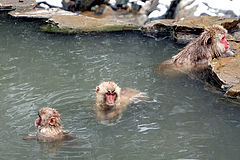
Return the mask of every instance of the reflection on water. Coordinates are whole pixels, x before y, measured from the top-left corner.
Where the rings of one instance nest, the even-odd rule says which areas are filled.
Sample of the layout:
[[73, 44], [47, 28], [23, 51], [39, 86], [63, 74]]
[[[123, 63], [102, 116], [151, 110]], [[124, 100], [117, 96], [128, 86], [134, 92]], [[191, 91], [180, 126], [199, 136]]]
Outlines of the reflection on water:
[[[127, 159], [227, 159], [239, 159], [240, 142], [238, 136], [240, 132], [240, 115], [239, 103], [232, 103], [221, 95], [205, 90], [202, 83], [183, 76], [172, 78], [156, 74], [155, 69], [158, 64], [176, 54], [181, 47], [166, 39], [157, 41], [144, 36], [140, 33], [131, 32], [79, 35], [70, 35], [48, 34], [39, 32], [39, 22], [28, 22], [11, 19], [6, 19], [1, 14], [0, 31], [0, 126], [0, 154], [3, 159], [110, 159], [118, 160]], [[129, 105], [116, 125], [107, 126], [98, 122], [93, 106], [95, 101], [95, 86], [105, 80], [113, 80], [123, 88], [128, 87], [138, 89], [148, 94], [149, 100]], [[59, 144], [44, 144], [34, 141], [23, 141], [22, 138], [27, 135], [36, 135], [34, 121], [37, 117], [37, 111], [44, 106], [55, 107], [61, 114], [64, 131], [65, 129], [78, 138], [75, 142]]]

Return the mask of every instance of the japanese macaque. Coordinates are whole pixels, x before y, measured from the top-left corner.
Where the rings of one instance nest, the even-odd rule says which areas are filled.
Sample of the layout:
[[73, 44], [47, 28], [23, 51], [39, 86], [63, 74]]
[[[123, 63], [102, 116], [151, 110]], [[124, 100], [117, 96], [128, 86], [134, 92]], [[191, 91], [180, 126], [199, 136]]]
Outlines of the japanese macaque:
[[206, 28], [204, 32], [195, 40], [191, 42], [180, 52], [169, 60], [166, 61], [161, 64], [160, 67], [173, 67], [177, 68], [177, 70], [181, 69], [198, 68], [196, 67], [208, 66], [212, 59], [219, 57], [235, 56], [234, 55], [234, 53], [229, 50], [229, 44], [225, 38], [225, 35], [228, 31], [221, 26], [219, 25], [213, 25], [212, 27]]
[[62, 129], [61, 122], [60, 123], [61, 119], [59, 112], [56, 109], [47, 107], [43, 107], [45, 108], [41, 108], [38, 112], [38, 117], [35, 121], [35, 125], [37, 128], [37, 135], [35, 136], [28, 136], [23, 139], [36, 139], [40, 141], [45, 141], [43, 142], [49, 141], [66, 140], [70, 140], [74, 138], [66, 132], [65, 133]]
[[117, 116], [121, 117], [122, 112], [126, 109], [127, 104], [132, 103], [135, 99], [139, 99], [144, 98], [143, 94], [139, 91], [134, 89], [128, 88], [121, 89], [117, 84], [111, 81], [102, 82], [102, 83], [96, 87], [96, 110], [97, 114], [101, 121], [102, 120], [106, 120], [111, 119]]

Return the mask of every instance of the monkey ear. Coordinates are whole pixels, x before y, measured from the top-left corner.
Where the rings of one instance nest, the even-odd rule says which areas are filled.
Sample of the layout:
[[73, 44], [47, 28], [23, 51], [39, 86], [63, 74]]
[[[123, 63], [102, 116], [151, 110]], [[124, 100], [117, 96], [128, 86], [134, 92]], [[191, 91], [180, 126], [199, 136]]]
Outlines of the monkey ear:
[[96, 89], [96, 93], [98, 93], [100, 89], [98, 86]]
[[52, 126], [54, 126], [56, 122], [56, 118], [55, 117], [51, 117], [50, 120], [49, 124]]

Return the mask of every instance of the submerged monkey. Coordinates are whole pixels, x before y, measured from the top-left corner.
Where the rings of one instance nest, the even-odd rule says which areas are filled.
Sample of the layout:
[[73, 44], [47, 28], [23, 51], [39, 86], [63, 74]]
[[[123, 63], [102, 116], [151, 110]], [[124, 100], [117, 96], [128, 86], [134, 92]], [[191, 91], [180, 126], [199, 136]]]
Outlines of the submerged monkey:
[[221, 26], [219, 25], [213, 25], [213, 26], [206, 28], [204, 32], [198, 38], [191, 42], [180, 52], [169, 60], [165, 61], [161, 64], [160, 63], [159, 69], [171, 68], [180, 71], [182, 71], [190, 69], [197, 69], [198, 67], [203, 68], [207, 67], [211, 61], [215, 58], [222, 57], [234, 56], [233, 52], [229, 50], [229, 44], [225, 38], [225, 35], [228, 31]]
[[23, 139], [25, 140], [30, 139], [34, 139], [45, 142], [51, 142], [61, 140], [71, 140], [75, 138], [73, 137], [66, 132], [65, 133], [62, 129], [61, 122], [61, 117], [59, 113], [56, 109], [48, 107], [43, 107], [45, 108], [41, 108], [38, 112], [38, 117], [35, 121], [35, 125], [37, 128], [37, 135], [35, 136], [28, 136]]
[[110, 120], [116, 117], [120, 117], [121, 118], [122, 113], [126, 108], [128, 104], [132, 102], [136, 99], [140, 99], [144, 97], [140, 91], [135, 89], [127, 88], [122, 89], [115, 83], [111, 81], [105, 81], [96, 87], [96, 112], [99, 119], [103, 121], [106, 120]]

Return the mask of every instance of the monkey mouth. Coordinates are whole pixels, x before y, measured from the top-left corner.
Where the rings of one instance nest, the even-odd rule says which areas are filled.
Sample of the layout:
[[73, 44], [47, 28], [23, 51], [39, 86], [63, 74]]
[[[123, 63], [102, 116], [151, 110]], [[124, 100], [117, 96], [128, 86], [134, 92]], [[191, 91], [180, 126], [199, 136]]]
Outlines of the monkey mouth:
[[116, 104], [112, 102], [106, 102], [106, 105], [112, 107]]

